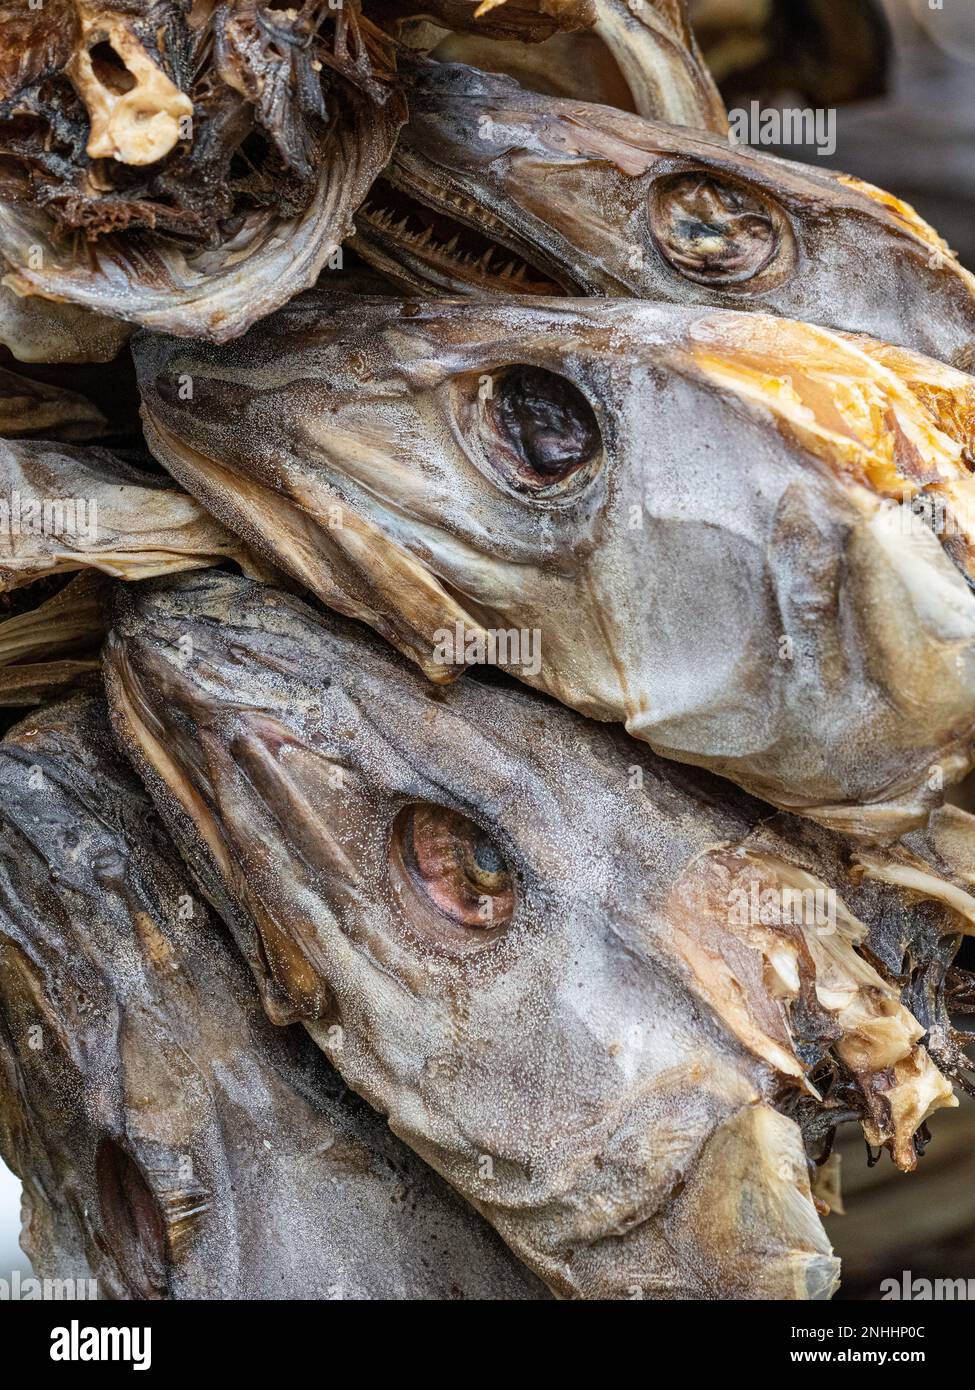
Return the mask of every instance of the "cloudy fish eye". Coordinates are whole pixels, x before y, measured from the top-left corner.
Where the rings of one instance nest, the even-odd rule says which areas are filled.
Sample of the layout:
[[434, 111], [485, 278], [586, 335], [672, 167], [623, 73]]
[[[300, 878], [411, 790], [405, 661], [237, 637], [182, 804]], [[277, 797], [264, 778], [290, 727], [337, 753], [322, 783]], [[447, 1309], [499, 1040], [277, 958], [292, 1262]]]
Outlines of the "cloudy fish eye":
[[444, 807], [426, 803], [407, 807], [398, 818], [393, 829], [398, 851], [411, 883], [418, 893], [451, 923], [479, 932], [505, 925], [512, 919], [515, 904], [513, 879], [501, 851], [491, 838], [473, 821]]
[[769, 267], [779, 251], [784, 231], [788, 225], [784, 213], [755, 191], [717, 179], [705, 172], [687, 172], [663, 178], [654, 185], [649, 198], [650, 227], [657, 249], [669, 265], [685, 278], [707, 285], [730, 286], [748, 283]]
[[518, 490], [541, 493], [560, 488], [571, 480], [587, 476], [601, 452], [601, 435], [595, 412], [583, 394], [569, 379], [554, 372], [522, 363], [502, 368], [494, 377], [485, 412], [491, 438], [486, 443], [491, 461]]

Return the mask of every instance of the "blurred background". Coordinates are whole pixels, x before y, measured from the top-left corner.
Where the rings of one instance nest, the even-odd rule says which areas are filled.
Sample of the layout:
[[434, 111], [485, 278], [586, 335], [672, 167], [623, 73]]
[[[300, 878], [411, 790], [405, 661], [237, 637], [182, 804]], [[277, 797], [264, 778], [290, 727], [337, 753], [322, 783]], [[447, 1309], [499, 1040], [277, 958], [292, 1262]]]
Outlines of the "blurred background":
[[[729, 108], [748, 109], [753, 99], [763, 107], [836, 109], [837, 149], [821, 163], [850, 172], [905, 199], [936, 227], [971, 269], [975, 269], [975, 0], [689, 0], [696, 31]], [[885, 1277], [975, 1279], [975, 1102], [965, 1097], [959, 1110], [939, 1112], [932, 1124], [933, 1140], [913, 1175], [899, 1174], [886, 1154], [869, 1168], [862, 1138], [850, 1128], [837, 1139], [845, 1214], [826, 1218], [828, 1233], [843, 1262], [842, 1299], [877, 1299]], [[20, 1183], [0, 1162], [0, 1278], [8, 1279], [15, 1267], [28, 1274], [30, 1265], [18, 1246]], [[818, 156], [807, 148], [772, 148], [772, 152], [816, 164]], [[973, 942], [967, 941], [961, 964], [975, 970]]]
[[[975, 0], [689, 0], [696, 32], [729, 108], [747, 109], [753, 98], [764, 108], [836, 108], [838, 145], [835, 154], [822, 161], [887, 189], [917, 207], [971, 268], [975, 268], [975, 92]], [[814, 164], [821, 161], [806, 148], [772, 150]]]
[[24, 1277], [31, 1272], [30, 1262], [19, 1248], [21, 1183], [0, 1160], [0, 1279], [9, 1280], [13, 1270], [19, 1269]]

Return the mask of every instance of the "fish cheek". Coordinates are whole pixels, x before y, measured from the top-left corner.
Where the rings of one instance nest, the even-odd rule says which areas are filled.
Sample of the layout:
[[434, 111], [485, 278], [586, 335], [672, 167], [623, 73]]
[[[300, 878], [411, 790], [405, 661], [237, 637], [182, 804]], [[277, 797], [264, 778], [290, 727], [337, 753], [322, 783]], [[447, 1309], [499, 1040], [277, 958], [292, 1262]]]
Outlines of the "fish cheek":
[[717, 291], [757, 294], [776, 287], [793, 274], [797, 263], [796, 241], [786, 209], [758, 189], [704, 169], [671, 172], [654, 179], [648, 192], [647, 213], [651, 239], [660, 257], [682, 278]]
[[167, 1294], [169, 1257], [166, 1223], [158, 1202], [138, 1165], [122, 1147], [110, 1138], [101, 1142], [96, 1158], [96, 1177], [103, 1228], [110, 1253], [114, 1255], [131, 1297], [152, 1300], [164, 1298]]

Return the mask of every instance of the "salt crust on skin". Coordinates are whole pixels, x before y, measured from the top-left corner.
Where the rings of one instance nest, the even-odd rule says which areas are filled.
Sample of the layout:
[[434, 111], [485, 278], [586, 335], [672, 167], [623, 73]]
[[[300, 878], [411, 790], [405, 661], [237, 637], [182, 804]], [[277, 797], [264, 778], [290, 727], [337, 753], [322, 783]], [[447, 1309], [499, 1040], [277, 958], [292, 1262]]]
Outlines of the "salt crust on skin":
[[[30, 717], [0, 742], [0, 784], [4, 809], [0, 840], [0, 1000], [11, 1029], [5, 1059], [11, 1084], [0, 1090], [0, 1150], [25, 1181], [25, 1245], [40, 1278], [98, 1277], [102, 1297], [369, 1299], [533, 1299], [547, 1296], [542, 1286], [510, 1256], [491, 1231], [353, 1095], [300, 1031], [272, 1027], [264, 1020], [252, 981], [223, 929], [201, 901], [111, 736], [101, 695], [85, 693]], [[161, 1259], [144, 1202], [135, 1245], [112, 1213], [110, 1171], [139, 1190], [118, 1150], [135, 1164], [164, 1229], [168, 1255]], [[31, 1029], [41, 1024], [47, 1046], [31, 1047]], [[44, 788], [31, 787], [28, 773], [41, 769]]]
[[[726, 1025], [718, 998], [672, 937], [676, 925], [695, 935], [691, 879], [706, 856], [748, 842], [752, 869], [775, 889], [810, 871], [840, 894], [852, 888], [845, 843], [825, 834], [818, 864], [798, 836], [793, 864], [753, 837], [769, 809], [693, 770], [655, 760], [615, 730], [592, 724], [528, 692], [464, 681], [439, 692], [374, 639], [334, 617], [319, 617], [292, 598], [224, 576], [202, 576], [122, 594], [107, 654], [107, 680], [117, 730], [200, 880], [228, 917], [274, 1017], [301, 1018], [326, 1051], [336, 1022], [344, 1029], [343, 1047], [329, 1052], [351, 1085], [388, 1116], [392, 1127], [486, 1214], [516, 1252], [562, 1296], [665, 1296], [823, 1296], [836, 1274], [815, 1216], [793, 1121], [766, 1112], [783, 1090], [807, 1085]], [[818, 1012], [825, 1047], [847, 1030], [850, 1057], [901, 1162], [913, 1162], [910, 1134], [929, 1104], [951, 1104], [950, 1090], [916, 1041], [922, 1030], [857, 952], [861, 928], [830, 945], [796, 951], [796, 975]], [[401, 806], [428, 800], [469, 816], [493, 838], [516, 880], [518, 905], [514, 925], [484, 948], [459, 955], [416, 934], [409, 895], [393, 887], [387, 868], [390, 828]], [[795, 932], [764, 930], [735, 965], [742, 1008], [766, 1028], [771, 1009], [791, 1054], [792, 998], [772, 989], [762, 969], [773, 937], [788, 946]], [[872, 1032], [866, 1016], [886, 1012], [905, 1041], [898, 1054], [910, 1063], [885, 1102], [874, 1093], [888, 1070], [851, 1051]], [[750, 1174], [751, 1198], [736, 1203], [708, 1156], [727, 1144]], [[877, 921], [910, 920], [911, 906], [887, 885], [873, 885]], [[177, 634], [188, 634], [193, 656], [181, 666], [173, 658]], [[633, 765], [643, 768], [643, 789], [633, 786]]]

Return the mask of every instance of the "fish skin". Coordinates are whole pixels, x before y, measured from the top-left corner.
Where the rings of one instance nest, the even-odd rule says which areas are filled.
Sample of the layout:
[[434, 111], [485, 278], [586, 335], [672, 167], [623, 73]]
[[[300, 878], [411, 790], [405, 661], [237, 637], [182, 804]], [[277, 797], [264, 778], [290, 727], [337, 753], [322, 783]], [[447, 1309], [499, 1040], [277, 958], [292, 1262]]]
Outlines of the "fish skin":
[[[655, 759], [622, 736], [515, 685], [432, 685], [375, 637], [290, 596], [228, 575], [202, 573], [120, 592], [104, 665], [114, 727], [199, 881], [225, 917], [258, 980], [266, 1010], [281, 1023], [300, 1018], [326, 1052], [336, 1023], [345, 1031], [342, 1051], [329, 1053], [349, 1084], [389, 1119], [390, 1127], [485, 1214], [516, 1253], [562, 1297], [829, 1297], [838, 1273], [813, 1208], [799, 1126], [790, 1116], [811, 1103], [811, 1074], [835, 1052], [860, 1103], [865, 1132], [912, 1168], [914, 1131], [929, 1111], [954, 1102], [949, 1086], [919, 1043], [924, 1030], [856, 949], [868, 930], [842, 906], [833, 936], [731, 928], [728, 887], [755, 874], [764, 884], [829, 883], [865, 902], [876, 921], [904, 920], [912, 909], [889, 885], [859, 886], [837, 837], [782, 816], [701, 772]], [[443, 807], [480, 827], [509, 868], [517, 903], [511, 923], [462, 929], [421, 894], [397, 829], [408, 806]], [[766, 973], [775, 964], [796, 980], [776, 995]], [[827, 982], [840, 1004], [816, 1001]], [[884, 1055], [864, 1061], [868, 1038]], [[946, 913], [941, 935], [958, 930]]]
[[76, 574], [57, 592], [32, 606], [0, 620], [0, 707], [36, 705], [64, 695], [68, 685], [100, 667], [99, 652], [106, 630], [104, 610], [108, 584], [103, 576], [90, 569]]
[[97, 1278], [102, 1298], [530, 1299], [548, 1297], [543, 1287], [515, 1262], [490, 1230], [350, 1092], [301, 1030], [273, 1028], [264, 1017], [251, 980], [224, 929], [197, 894], [109, 730], [103, 696], [94, 688], [20, 723], [0, 746], [0, 1149], [25, 1182], [25, 1245], [39, 1278]]
[[[959, 264], [941, 237], [908, 207], [885, 193], [835, 171], [773, 157], [707, 132], [661, 124], [614, 108], [531, 93], [509, 79], [458, 64], [403, 65], [412, 115], [381, 178], [424, 204], [496, 236], [500, 246], [523, 257], [571, 294], [626, 297], [764, 312], [877, 337], [961, 366], [970, 361], [975, 337], [975, 278]], [[699, 171], [768, 205], [777, 219], [778, 248], [766, 269], [739, 284], [696, 283], [663, 258], [655, 231], [661, 221], [650, 197], [668, 178]], [[483, 294], [486, 287], [467, 274], [443, 272], [419, 251], [405, 252], [359, 213], [354, 246], [367, 260], [414, 292]]]
[[[92, 568], [117, 578], [139, 579], [173, 570], [216, 564], [229, 557], [249, 568], [250, 563], [237, 538], [207, 514], [194, 500], [158, 476], [138, 470], [107, 449], [30, 439], [0, 439], [0, 593], [49, 575]], [[43, 520], [44, 506], [55, 508], [50, 522]]]
[[[592, 718], [619, 721], [661, 755], [708, 767], [776, 805], [865, 836], [893, 837], [922, 821], [941, 794], [930, 777], [935, 763], [948, 783], [968, 769], [975, 722], [975, 601], [961, 567], [902, 503], [910, 471], [934, 479], [949, 457], [964, 492], [975, 411], [975, 382], [950, 368], [875, 343], [773, 318], [674, 306], [574, 300], [417, 301], [318, 294], [300, 299], [227, 350], [140, 335], [135, 345], [147, 438], [157, 458], [208, 509], [330, 606], [372, 625], [438, 681], [454, 679], [464, 667], [437, 662], [437, 632], [521, 629], [540, 633], [540, 670], [507, 669]], [[590, 404], [602, 435], [600, 460], [579, 486], [547, 499], [510, 487], [482, 391], [511, 363], [526, 363], [568, 380]], [[904, 447], [899, 421], [943, 462], [897, 464]], [[190, 376], [194, 399], [183, 400], [176, 384]]]
[[22, 376], [4, 367], [0, 367], [0, 437], [7, 438], [28, 435], [65, 440], [91, 440], [109, 432], [107, 419], [95, 404], [76, 391]]

